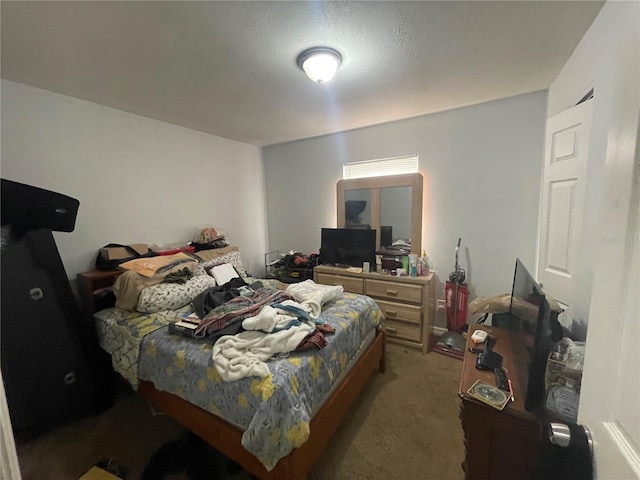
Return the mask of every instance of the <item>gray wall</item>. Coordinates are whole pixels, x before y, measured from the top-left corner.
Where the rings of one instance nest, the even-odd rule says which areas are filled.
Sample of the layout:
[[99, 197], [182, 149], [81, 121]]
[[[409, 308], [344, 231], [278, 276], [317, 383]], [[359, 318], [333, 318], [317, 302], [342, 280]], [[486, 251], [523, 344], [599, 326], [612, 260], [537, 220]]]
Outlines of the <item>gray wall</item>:
[[215, 226], [228, 231], [231, 243], [240, 248], [246, 269], [253, 273], [262, 272], [267, 241], [264, 180], [260, 148], [105, 107], [97, 104], [4, 80], [2, 84], [2, 177], [65, 194], [78, 199], [80, 204], [74, 233], [53, 233], [68, 276], [74, 279], [77, 273], [92, 268], [99, 248], [108, 243], [142, 243], [167, 245], [192, 241], [196, 231], [204, 226]]
[[[342, 163], [411, 154], [420, 155], [419, 169], [424, 178], [423, 222], [422, 243], [438, 272], [437, 297], [443, 299], [442, 284], [453, 269], [455, 247], [458, 237], [462, 237], [461, 266], [466, 269], [472, 296], [492, 296], [510, 291], [515, 258], [519, 256], [532, 270], [535, 265], [539, 188], [546, 108], [546, 92], [529, 94], [371, 127], [266, 147], [263, 151], [267, 196], [268, 236], [270, 249], [296, 250], [308, 253], [319, 249], [321, 227], [336, 227], [336, 182], [342, 177]], [[445, 326], [443, 315], [437, 315], [436, 324]]]

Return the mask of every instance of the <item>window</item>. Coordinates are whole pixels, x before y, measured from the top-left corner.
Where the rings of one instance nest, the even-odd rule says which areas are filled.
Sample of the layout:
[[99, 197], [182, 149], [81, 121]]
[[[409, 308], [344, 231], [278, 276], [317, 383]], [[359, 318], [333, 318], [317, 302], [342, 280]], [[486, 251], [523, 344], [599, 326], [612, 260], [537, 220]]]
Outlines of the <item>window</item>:
[[343, 165], [343, 179], [352, 179], [370, 177], [375, 177], [402, 174], [418, 173], [418, 155], [409, 155], [406, 156], [347, 163]]

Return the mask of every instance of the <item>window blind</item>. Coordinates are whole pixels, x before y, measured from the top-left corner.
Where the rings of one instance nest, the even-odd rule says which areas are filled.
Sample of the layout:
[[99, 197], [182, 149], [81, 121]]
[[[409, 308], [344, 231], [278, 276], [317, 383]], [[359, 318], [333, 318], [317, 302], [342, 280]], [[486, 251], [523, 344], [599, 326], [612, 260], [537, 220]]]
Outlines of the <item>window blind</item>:
[[343, 164], [343, 179], [352, 179], [370, 177], [375, 177], [402, 174], [418, 173], [418, 155], [404, 156], [347, 163]]

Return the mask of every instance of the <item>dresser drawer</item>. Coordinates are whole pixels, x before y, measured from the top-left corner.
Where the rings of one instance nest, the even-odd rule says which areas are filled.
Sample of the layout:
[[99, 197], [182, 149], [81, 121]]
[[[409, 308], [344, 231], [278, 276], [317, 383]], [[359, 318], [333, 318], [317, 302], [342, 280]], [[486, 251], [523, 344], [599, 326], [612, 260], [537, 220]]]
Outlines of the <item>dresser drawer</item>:
[[422, 309], [418, 306], [402, 304], [392, 302], [377, 300], [376, 302], [382, 311], [386, 319], [408, 323], [420, 326], [422, 323]]
[[343, 286], [344, 290], [348, 292], [360, 294], [364, 294], [364, 283], [363, 279], [343, 276], [320, 273], [317, 273], [317, 283], [332, 286], [339, 285]]
[[388, 319], [385, 319], [384, 323], [385, 327], [385, 331], [387, 335], [393, 338], [403, 339], [408, 341], [421, 342], [421, 325], [417, 325]]
[[422, 286], [418, 285], [403, 284], [401, 283], [366, 279], [365, 287], [365, 294], [369, 296], [406, 302], [418, 303], [418, 304], [422, 302]]

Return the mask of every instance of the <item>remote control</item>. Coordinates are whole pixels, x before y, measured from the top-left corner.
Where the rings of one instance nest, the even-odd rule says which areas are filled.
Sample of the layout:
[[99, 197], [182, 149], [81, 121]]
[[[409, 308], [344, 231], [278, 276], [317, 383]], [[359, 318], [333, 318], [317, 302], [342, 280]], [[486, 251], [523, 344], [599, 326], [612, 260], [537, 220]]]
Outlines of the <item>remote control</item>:
[[496, 386], [502, 390], [509, 392], [510, 390], [507, 376], [502, 368], [497, 368], [494, 370], [495, 374], [496, 382]]

